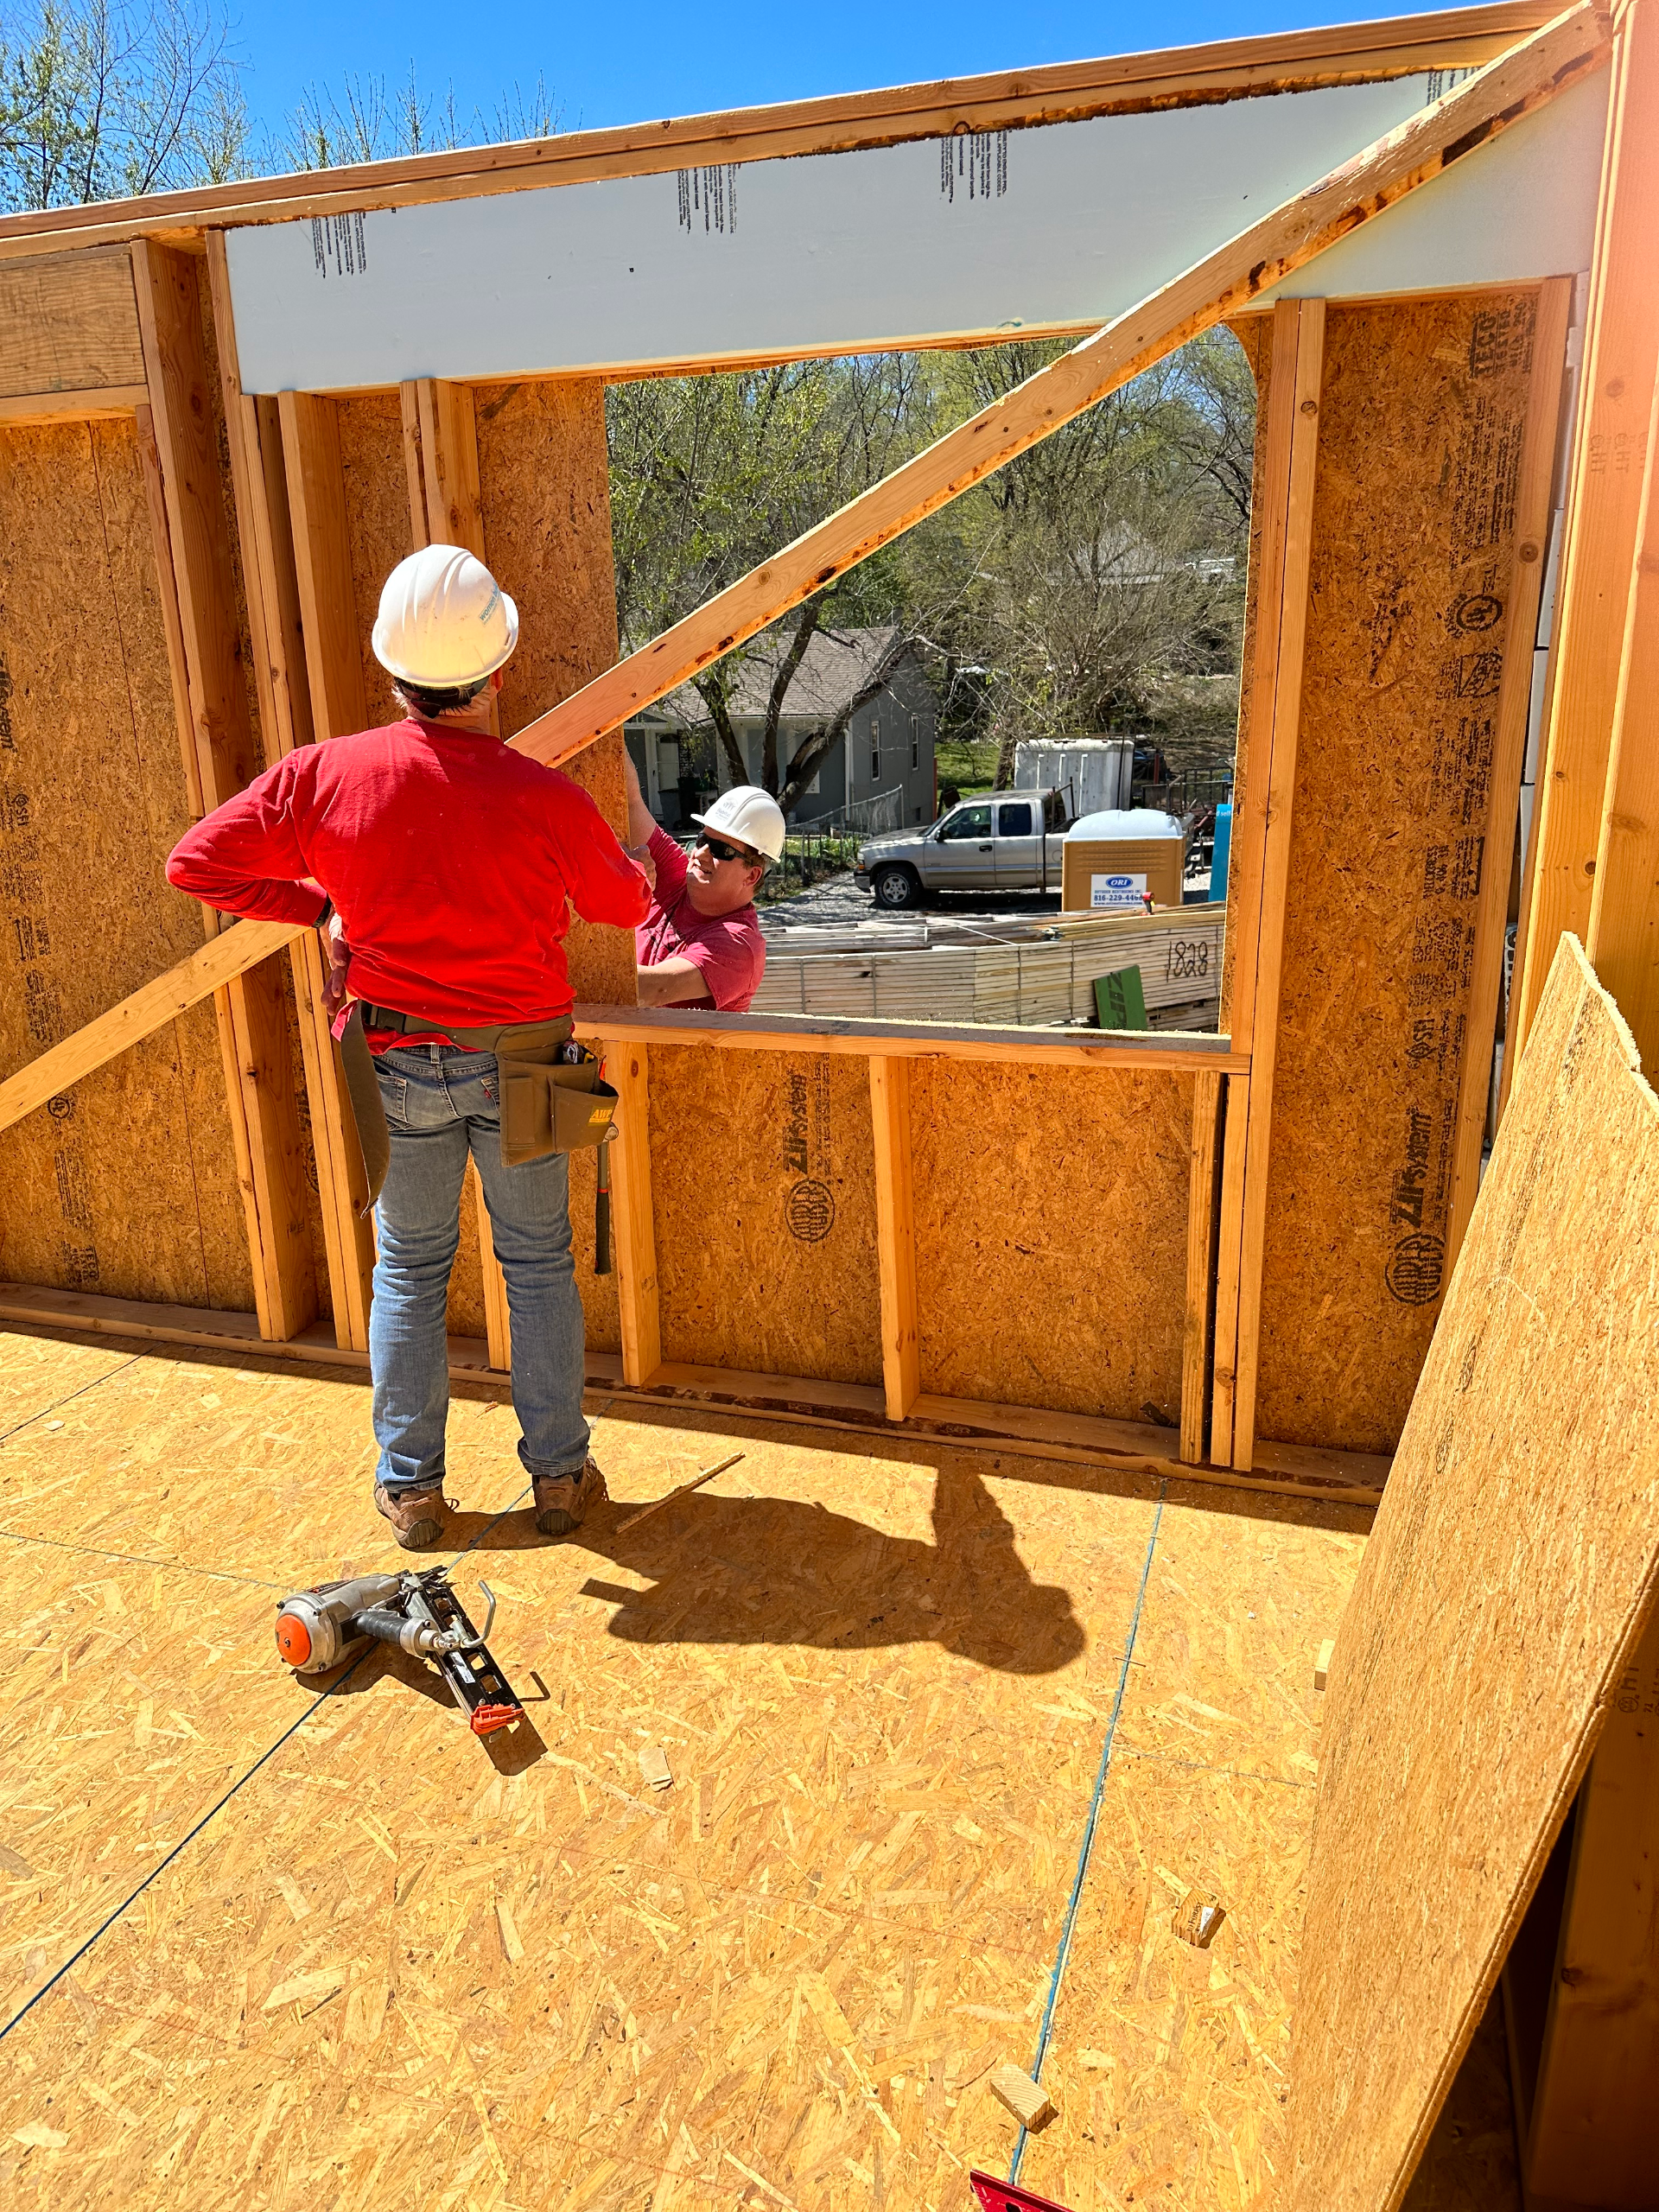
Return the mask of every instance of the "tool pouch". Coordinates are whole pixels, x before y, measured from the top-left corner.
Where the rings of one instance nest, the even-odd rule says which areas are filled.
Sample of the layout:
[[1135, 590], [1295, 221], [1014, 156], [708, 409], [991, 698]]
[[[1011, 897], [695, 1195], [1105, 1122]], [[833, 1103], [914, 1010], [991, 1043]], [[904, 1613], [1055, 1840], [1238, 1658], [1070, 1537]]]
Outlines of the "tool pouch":
[[501, 1150], [504, 1165], [513, 1166], [557, 1153], [566, 1154], [601, 1145], [607, 1141], [618, 1101], [618, 1092], [601, 1078], [600, 1059], [584, 1046], [581, 1060], [546, 1065], [498, 1052]]

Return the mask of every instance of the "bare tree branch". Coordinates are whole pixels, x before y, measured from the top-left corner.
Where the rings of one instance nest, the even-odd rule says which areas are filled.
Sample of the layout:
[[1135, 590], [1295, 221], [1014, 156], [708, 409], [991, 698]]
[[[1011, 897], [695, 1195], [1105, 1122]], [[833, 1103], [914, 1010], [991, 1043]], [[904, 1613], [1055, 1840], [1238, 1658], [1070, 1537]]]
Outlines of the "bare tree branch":
[[861, 707], [882, 692], [899, 664], [913, 649], [913, 640], [901, 630], [896, 633], [860, 686], [820, 730], [813, 734], [796, 753], [791, 764], [788, 781], [777, 797], [786, 818], [804, 795], [814, 775]]
[[747, 784], [750, 773], [730, 718], [727, 684], [728, 680], [719, 664], [698, 674], [690, 679], [709, 712], [734, 784]]
[[764, 788], [775, 795], [779, 789], [778, 733], [785, 697], [814, 635], [817, 632], [826, 594], [819, 592], [803, 602], [797, 613], [795, 631], [789, 648], [778, 664], [769, 690], [764, 728], [761, 775]]

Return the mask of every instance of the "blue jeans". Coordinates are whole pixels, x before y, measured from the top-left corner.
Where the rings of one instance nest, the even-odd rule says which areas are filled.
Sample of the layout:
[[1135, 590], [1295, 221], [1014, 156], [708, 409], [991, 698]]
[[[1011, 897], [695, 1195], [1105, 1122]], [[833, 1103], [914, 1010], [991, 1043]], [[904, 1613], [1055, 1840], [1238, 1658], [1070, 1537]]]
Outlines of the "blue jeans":
[[477, 1166], [506, 1284], [512, 1329], [512, 1392], [521, 1429], [519, 1457], [531, 1476], [577, 1474], [585, 1465], [590, 1433], [582, 1414], [585, 1324], [571, 1256], [567, 1158], [560, 1154], [509, 1167], [501, 1161], [497, 1068], [494, 1055], [425, 1045], [386, 1051], [375, 1062], [390, 1134], [390, 1166], [377, 1209], [378, 1244], [369, 1329], [374, 1433], [381, 1451], [376, 1476], [389, 1491], [412, 1493], [438, 1486], [444, 1478], [448, 1387], [446, 1315], [450, 1273], [458, 1246], [460, 1201], [469, 1150]]

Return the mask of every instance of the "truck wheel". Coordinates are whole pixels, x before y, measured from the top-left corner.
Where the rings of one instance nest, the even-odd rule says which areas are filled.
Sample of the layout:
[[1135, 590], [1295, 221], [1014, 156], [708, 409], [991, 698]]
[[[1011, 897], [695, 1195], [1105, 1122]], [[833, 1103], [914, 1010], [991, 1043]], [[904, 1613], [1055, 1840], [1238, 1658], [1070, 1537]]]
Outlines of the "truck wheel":
[[893, 866], [879, 869], [873, 879], [874, 897], [878, 906], [894, 911], [919, 906], [921, 902], [920, 885], [912, 870], [903, 866]]

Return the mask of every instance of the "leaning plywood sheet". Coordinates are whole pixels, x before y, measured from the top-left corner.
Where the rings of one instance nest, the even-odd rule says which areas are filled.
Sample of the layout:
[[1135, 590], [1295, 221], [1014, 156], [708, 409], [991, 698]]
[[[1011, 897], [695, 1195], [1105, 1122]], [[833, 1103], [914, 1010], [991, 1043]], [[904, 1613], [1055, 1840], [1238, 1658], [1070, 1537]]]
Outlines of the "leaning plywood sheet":
[[1571, 938], [1564, 938], [1409, 1416], [1333, 1659], [1316, 1821], [1293, 2073], [1294, 2212], [1387, 2212], [1399, 2202], [1579, 1781], [1659, 1580], [1659, 1103], [1639, 1075], [1630, 1033]]

